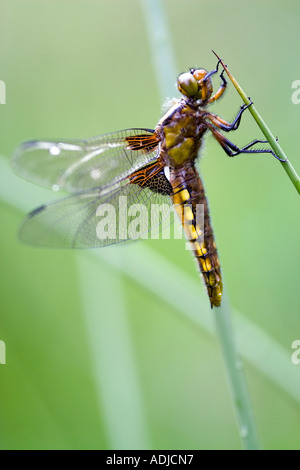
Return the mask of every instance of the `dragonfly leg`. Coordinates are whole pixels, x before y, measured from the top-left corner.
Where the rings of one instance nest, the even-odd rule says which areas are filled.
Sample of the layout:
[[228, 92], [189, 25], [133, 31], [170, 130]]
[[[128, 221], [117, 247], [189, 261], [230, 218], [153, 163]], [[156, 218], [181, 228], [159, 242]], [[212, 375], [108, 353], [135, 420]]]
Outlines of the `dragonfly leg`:
[[238, 129], [239, 125], [240, 125], [241, 119], [243, 112], [253, 104], [252, 100], [251, 99], [248, 105], [244, 104], [244, 105], [240, 107], [240, 109], [232, 123], [230, 123], [218, 116], [214, 114], [208, 113], [207, 115], [207, 119], [208, 119], [217, 127], [227, 132]]
[[[222, 78], [222, 82], [219, 88], [213, 96], [209, 98], [208, 103], [211, 103], [219, 99], [223, 94], [224, 93], [227, 86], [227, 82], [224, 76], [224, 71], [225, 73], [224, 69], [220, 75], [221, 80]], [[218, 63], [219, 65], [219, 62]]]
[[[221, 59], [219, 59], [216, 66], [216, 67], [217, 68], [212, 71], [207, 73], [204, 78], [204, 81], [207, 81], [210, 77], [218, 72], [219, 64], [221, 63]], [[221, 77], [223, 73], [223, 72], [222, 70]], [[223, 80], [225, 80], [224, 78], [223, 76]]]
[[273, 150], [269, 149], [252, 149], [253, 146], [259, 143], [266, 143], [269, 141], [261, 140], [257, 139], [251, 142], [247, 145], [241, 148], [238, 147], [228, 139], [224, 136], [212, 126], [209, 126], [209, 128], [212, 132], [214, 136], [219, 143], [222, 147], [228, 156], [232, 157], [236, 156], [240, 154], [263, 154], [267, 153], [272, 154], [278, 161], [285, 162], [286, 160], [281, 159], [277, 156]]
[[[202, 100], [204, 103], [207, 99], [207, 98], [210, 93], [209, 92], [208, 87], [211, 86], [210, 77], [218, 72], [219, 64], [221, 63], [221, 59], [219, 59], [217, 63], [216, 69], [212, 71], [207, 73], [203, 79], [201, 84], [202, 90]], [[227, 83], [223, 75], [223, 70], [220, 76], [221, 76], [222, 80], [222, 84], [220, 88], [216, 93], [214, 96], [218, 94], [218, 98], [217, 96], [213, 101], [217, 99], [222, 95], [225, 90]], [[208, 102], [212, 102], [209, 99]], [[220, 91], [221, 89], [222, 87], [222, 91]]]

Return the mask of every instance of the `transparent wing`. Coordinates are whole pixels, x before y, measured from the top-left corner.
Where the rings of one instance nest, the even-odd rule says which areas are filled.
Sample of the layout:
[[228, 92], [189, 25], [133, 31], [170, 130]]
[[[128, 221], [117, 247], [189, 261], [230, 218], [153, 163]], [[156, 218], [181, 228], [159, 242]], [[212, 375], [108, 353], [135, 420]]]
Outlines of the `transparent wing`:
[[16, 149], [12, 157], [12, 165], [16, 174], [23, 178], [39, 185], [57, 190], [63, 189], [71, 193], [98, 188], [105, 188], [125, 179], [131, 173], [156, 159], [158, 155], [159, 142], [153, 130], [145, 129], [129, 129], [85, 140], [71, 141], [38, 141], [26, 142]]
[[127, 182], [105, 190], [88, 191], [76, 194], [37, 209], [28, 215], [21, 228], [21, 239], [30, 245], [58, 248], [89, 248], [105, 246], [130, 239], [141, 238], [148, 238], [148, 233], [150, 229], [160, 224], [168, 215], [172, 206], [171, 199], [168, 195], [164, 195], [151, 191], [148, 187], [143, 188]]

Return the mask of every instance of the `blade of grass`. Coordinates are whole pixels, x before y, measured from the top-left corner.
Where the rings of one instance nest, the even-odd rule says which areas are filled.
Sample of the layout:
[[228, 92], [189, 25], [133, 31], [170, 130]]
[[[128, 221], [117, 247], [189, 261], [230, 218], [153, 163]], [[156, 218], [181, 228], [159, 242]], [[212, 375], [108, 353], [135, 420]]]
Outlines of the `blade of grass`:
[[175, 86], [175, 78], [178, 71], [176, 64], [175, 56], [170, 38], [170, 33], [167, 21], [166, 13], [160, 0], [142, 0], [141, 3], [143, 10], [145, 22], [147, 28], [148, 36], [151, 40], [149, 42], [152, 60], [157, 77], [159, 77], [158, 86], [162, 98], [164, 101], [167, 97], [171, 98], [177, 92]]
[[[93, 257], [86, 257], [84, 252], [78, 253], [79, 283], [89, 337], [94, 377], [95, 382], [99, 391], [98, 395], [99, 407], [106, 423], [106, 428], [111, 449], [136, 449], [140, 450], [152, 448], [149, 441], [146, 416], [137, 369], [136, 358], [131, 337], [123, 290], [122, 273], [120, 269], [111, 266], [104, 270], [98, 270], [99, 262]], [[118, 294], [112, 295], [112, 285]], [[120, 263], [120, 258], [114, 260]]]
[[[99, 262], [99, 270], [103, 270], [103, 264], [119, 270], [134, 281], [171, 306], [175, 315], [179, 314], [187, 321], [212, 335], [214, 334], [214, 326], [211, 311], [204, 296], [204, 289], [199, 296], [199, 282], [163, 257], [148, 246], [141, 242], [125, 247], [113, 247], [112, 249], [87, 251], [81, 253], [81, 256], [89, 257]], [[233, 321], [238, 345], [242, 356], [258, 371], [266, 378], [270, 380], [293, 400], [300, 404], [300, 376], [292, 363], [290, 353], [262, 329], [239, 312], [234, 310]], [[8, 164], [8, 160], [0, 156], [0, 200], [10, 205], [23, 213], [27, 213], [40, 204], [42, 200], [50, 199], [52, 193], [33, 185], [30, 192], [28, 190], [28, 184], [15, 176], [11, 171]], [[136, 263], [131, 263], [134, 257]], [[194, 309], [189, 309], [192, 304]]]
[[239, 352], [236, 347], [235, 337], [231, 319], [232, 312], [226, 290], [224, 290], [222, 300], [222, 305], [220, 309], [214, 308], [216, 329], [223, 354], [227, 375], [228, 384], [230, 389], [241, 439], [246, 450], [259, 450], [261, 447], [249, 393], [246, 379], [244, 373], [244, 366]]
[[[141, 392], [134, 352], [133, 351], [124, 303], [120, 298], [122, 291], [122, 282], [119, 278], [123, 271], [117, 265], [119, 258], [113, 258], [114, 263], [109, 263], [115, 273], [101, 270], [94, 276], [85, 277], [85, 263], [92, 260], [88, 255], [88, 261], [84, 261], [88, 252], [79, 252], [78, 257], [79, 287], [87, 325], [95, 382], [98, 393], [99, 405], [107, 424], [108, 438], [112, 449], [124, 449], [129, 448], [146, 449], [151, 447], [146, 423], [145, 410]], [[28, 192], [28, 183], [14, 176], [9, 166], [8, 160], [0, 155], [0, 199], [23, 211], [28, 212], [44, 200], [54, 200], [62, 196], [48, 190], [33, 185]], [[98, 287], [107, 283], [107, 289], [102, 289], [108, 296], [107, 300], [97, 298], [99, 291]], [[110, 296], [110, 285], [117, 285], [118, 296]], [[109, 310], [102, 315], [98, 312], [102, 305], [107, 305]], [[118, 395], [121, 388], [124, 392], [122, 396]], [[110, 284], [109, 276], [114, 276], [113, 280]], [[95, 279], [95, 285], [91, 285], [91, 279]], [[92, 255], [93, 260], [99, 260]], [[111, 258], [111, 252], [107, 253]], [[129, 421], [131, 425], [127, 426]]]
[[[268, 141], [271, 147], [274, 152], [280, 159], [285, 161], [281, 162], [282, 166], [285, 171], [298, 192], [300, 195], [300, 178], [296, 171], [288, 159], [281, 147], [272, 133], [260, 115], [257, 111], [253, 104], [248, 108], [248, 109], [261, 130]], [[239, 94], [243, 100], [245, 104], [250, 104], [249, 98], [238, 83], [231, 73], [228, 68], [215, 52], [213, 51], [217, 58], [221, 60], [221, 63], [231, 81]]]
[[[238, 423], [240, 435], [242, 441], [245, 449], [260, 449], [261, 447], [248, 390], [241, 359], [236, 348], [233, 332], [231, 325], [231, 311], [228, 300], [224, 300], [220, 309], [213, 308], [213, 312], [216, 324], [216, 328], [224, 359], [226, 370]], [[161, 92], [166, 94], [161, 96], [163, 101], [172, 91], [171, 81], [175, 82], [175, 70], [173, 78], [170, 76], [170, 72], [175, 68], [175, 63], [172, 43], [166, 20], [166, 14], [163, 8], [163, 3], [159, 0], [142, 0], [142, 5], [144, 6], [145, 20], [148, 27], [149, 40], [153, 56], [153, 60], [156, 65], [155, 69], [158, 86]], [[160, 47], [160, 35], [162, 35], [164, 47]], [[166, 50], [170, 55], [170, 60], [166, 58]], [[163, 80], [165, 85], [161, 86]], [[165, 80], [166, 75], [169, 80]], [[159, 34], [157, 32], [159, 28]]]

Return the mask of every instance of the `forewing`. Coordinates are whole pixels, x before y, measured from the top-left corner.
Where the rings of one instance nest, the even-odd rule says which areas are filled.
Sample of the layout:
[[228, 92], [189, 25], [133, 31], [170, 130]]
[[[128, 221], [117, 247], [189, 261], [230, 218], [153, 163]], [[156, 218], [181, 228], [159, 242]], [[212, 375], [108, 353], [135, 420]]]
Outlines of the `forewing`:
[[148, 188], [143, 188], [127, 182], [122, 185], [103, 190], [86, 191], [41, 207], [30, 213], [21, 228], [21, 239], [30, 245], [57, 248], [90, 248], [106, 246], [130, 239], [141, 238], [148, 238], [149, 230], [160, 224], [169, 213], [172, 205], [170, 196], [155, 193]]
[[12, 165], [15, 173], [23, 178], [39, 185], [57, 190], [62, 189], [72, 193], [99, 188], [105, 188], [113, 185], [125, 179], [128, 175], [156, 159], [158, 155], [159, 142], [153, 130], [145, 129], [129, 129], [85, 140], [71, 141], [35, 141], [23, 143], [14, 153], [12, 159]]

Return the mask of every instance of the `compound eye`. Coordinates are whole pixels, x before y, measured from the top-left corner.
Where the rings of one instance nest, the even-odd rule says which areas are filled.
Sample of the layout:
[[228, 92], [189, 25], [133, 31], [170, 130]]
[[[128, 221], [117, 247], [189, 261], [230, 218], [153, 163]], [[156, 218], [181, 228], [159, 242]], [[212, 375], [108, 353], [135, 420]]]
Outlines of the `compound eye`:
[[193, 75], [195, 79], [199, 82], [203, 80], [207, 74], [207, 71], [204, 69], [196, 69], [198, 70], [194, 70]]
[[196, 95], [198, 93], [199, 89], [197, 81], [193, 75], [189, 72], [181, 74], [178, 78], [177, 85], [180, 92], [186, 96], [188, 97], [192, 97]]

